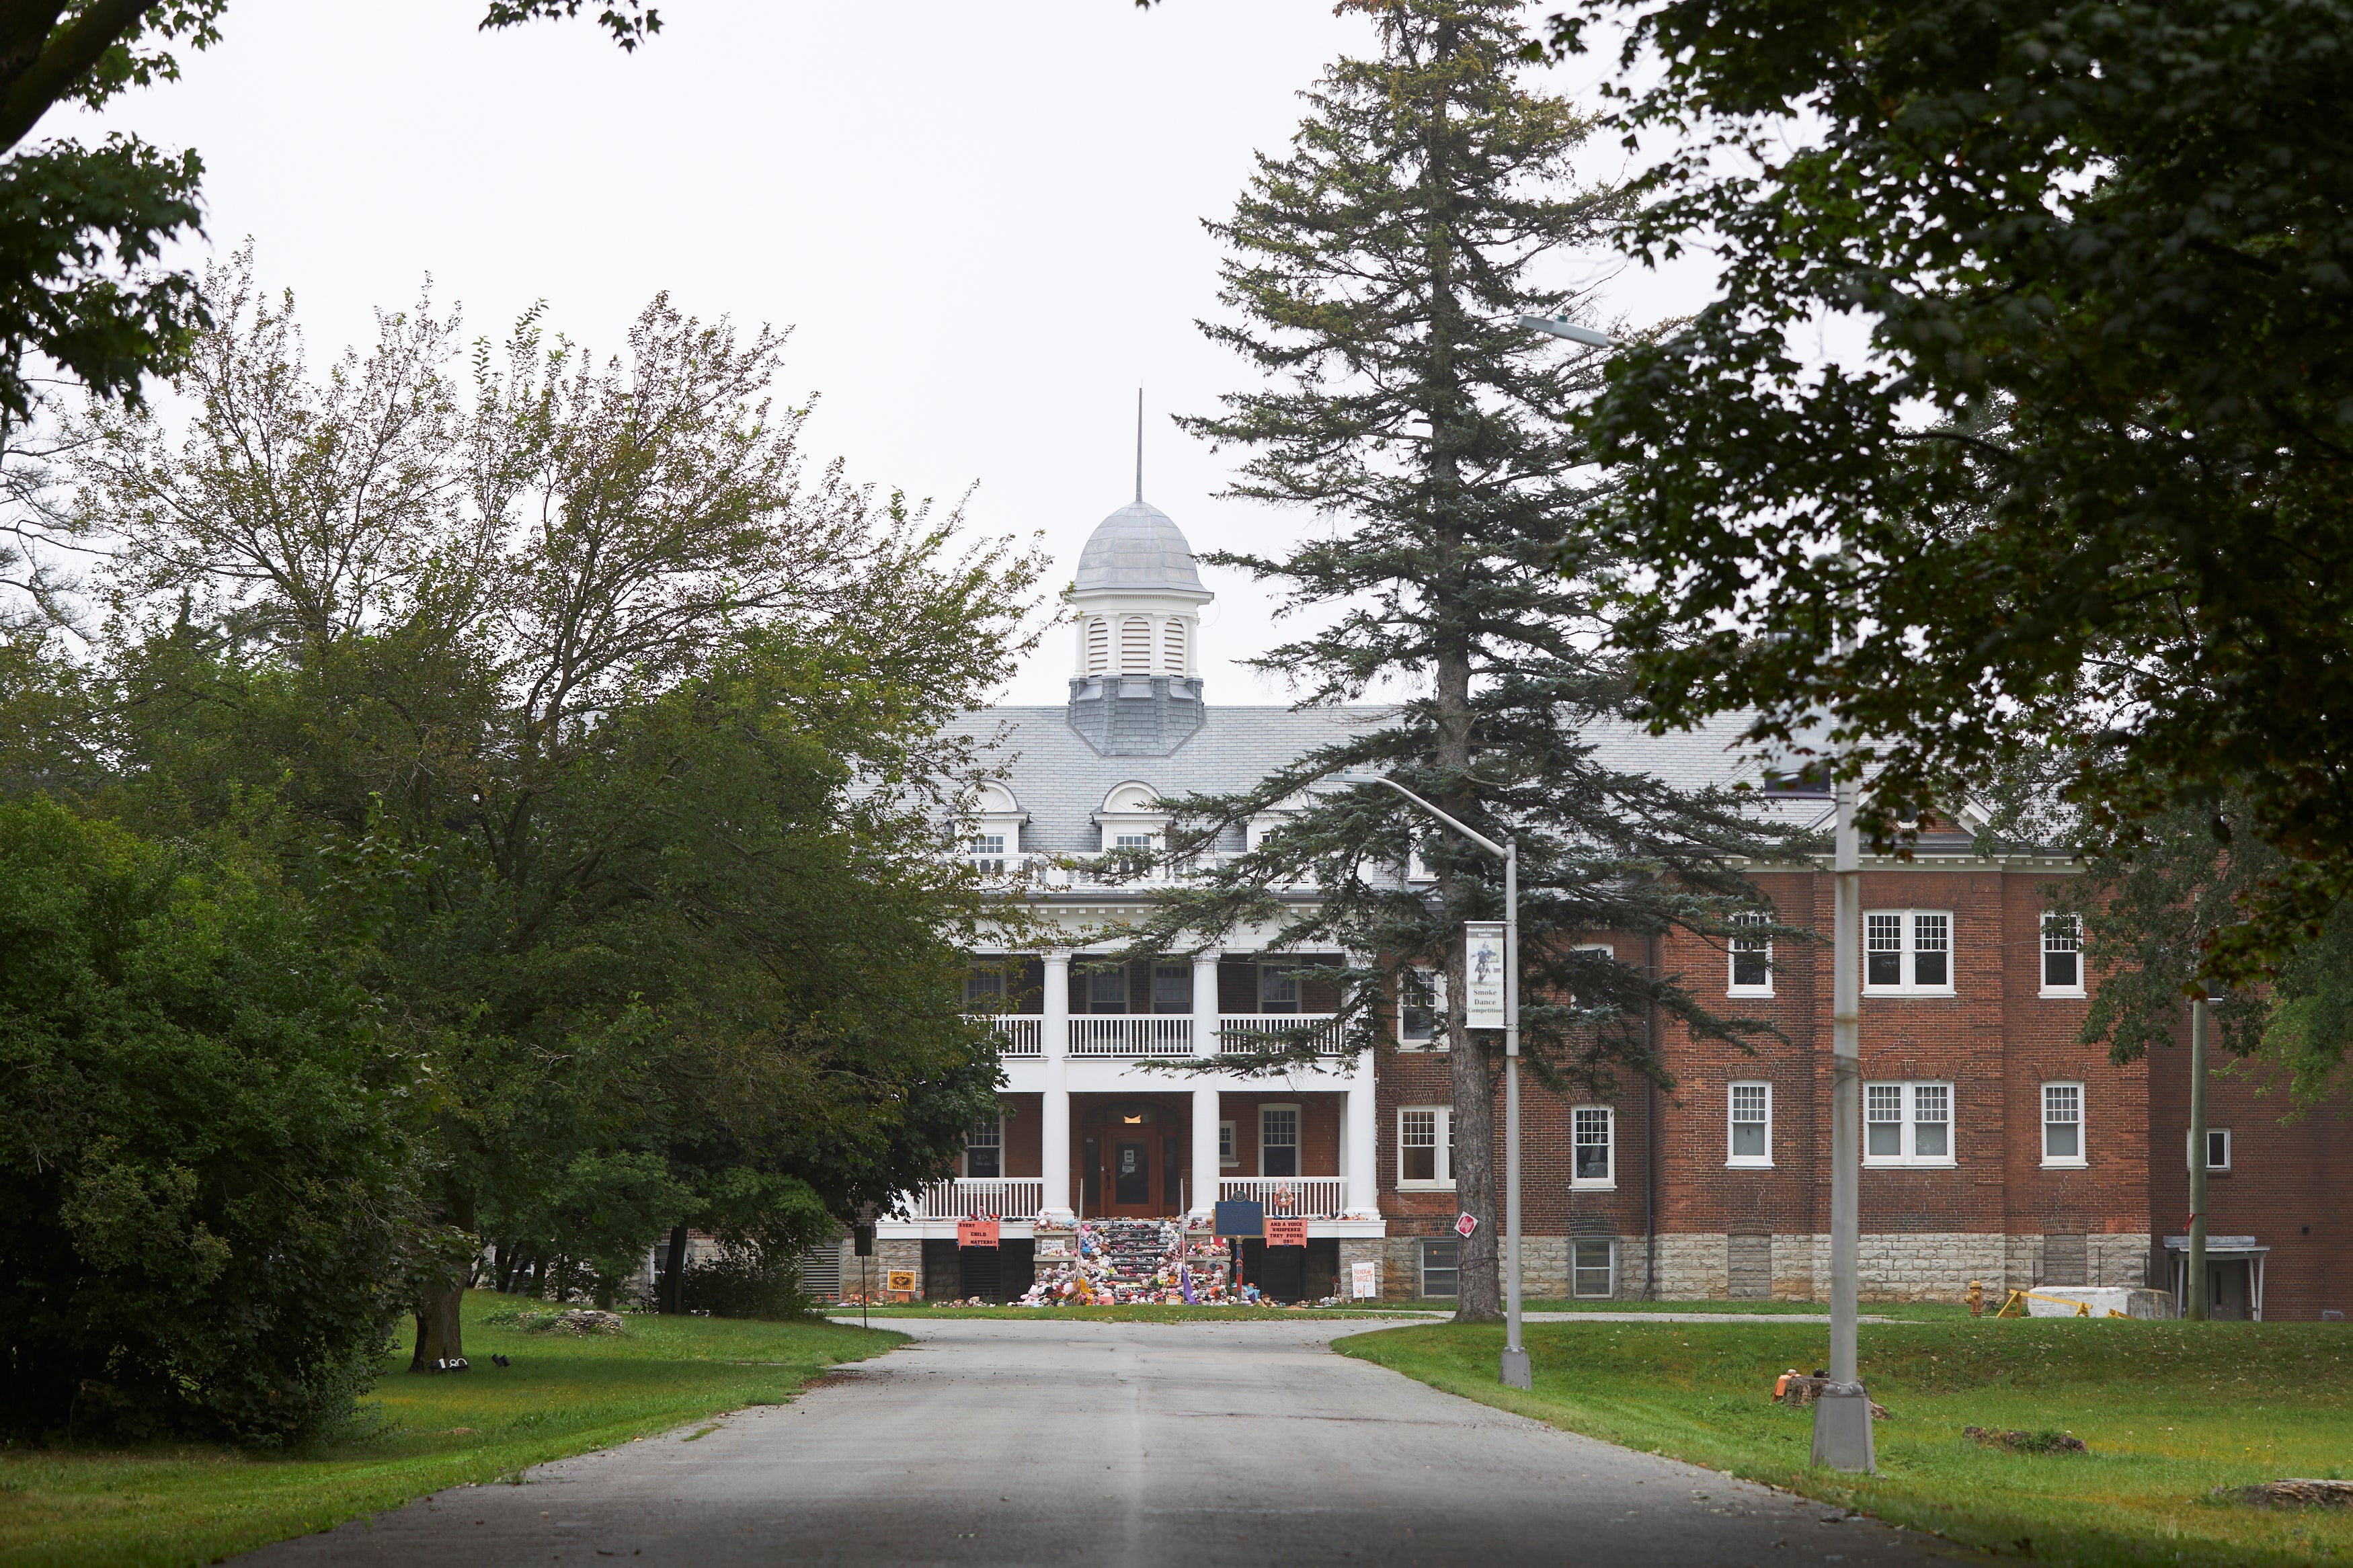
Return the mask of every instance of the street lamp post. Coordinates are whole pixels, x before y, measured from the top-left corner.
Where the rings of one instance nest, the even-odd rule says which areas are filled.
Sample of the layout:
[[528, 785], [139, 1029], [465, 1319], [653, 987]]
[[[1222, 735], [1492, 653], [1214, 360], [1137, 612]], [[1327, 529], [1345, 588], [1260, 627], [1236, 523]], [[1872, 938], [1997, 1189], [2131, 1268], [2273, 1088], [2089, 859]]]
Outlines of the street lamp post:
[[1532, 1366], [1523, 1342], [1523, 1289], [1520, 1184], [1521, 1152], [1519, 1081], [1519, 965], [1517, 935], [1516, 841], [1508, 836], [1500, 846], [1395, 781], [1381, 775], [1343, 778], [1349, 783], [1377, 783], [1391, 788], [1486, 852], [1503, 860], [1504, 873], [1505, 1160], [1505, 1263], [1506, 1343], [1501, 1356], [1500, 1379], [1504, 1385], [1526, 1391], [1532, 1388]]

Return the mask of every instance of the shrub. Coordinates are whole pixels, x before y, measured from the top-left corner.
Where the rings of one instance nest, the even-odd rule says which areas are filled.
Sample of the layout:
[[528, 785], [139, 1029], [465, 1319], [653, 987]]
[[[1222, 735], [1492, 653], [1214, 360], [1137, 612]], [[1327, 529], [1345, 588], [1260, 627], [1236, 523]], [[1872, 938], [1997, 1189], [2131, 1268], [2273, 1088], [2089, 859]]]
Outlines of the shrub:
[[401, 1254], [415, 1237], [409, 1156], [393, 1113], [408, 1071], [376, 1045], [366, 1007], [299, 900], [234, 853], [152, 843], [37, 798], [0, 806], [0, 1429], [280, 1441], [337, 1423], [368, 1384], [397, 1311]]
[[818, 1303], [800, 1290], [796, 1260], [788, 1255], [774, 1257], [754, 1245], [722, 1248], [716, 1257], [690, 1265], [681, 1279], [682, 1305], [689, 1312], [702, 1312], [715, 1317], [777, 1320], [804, 1315]]

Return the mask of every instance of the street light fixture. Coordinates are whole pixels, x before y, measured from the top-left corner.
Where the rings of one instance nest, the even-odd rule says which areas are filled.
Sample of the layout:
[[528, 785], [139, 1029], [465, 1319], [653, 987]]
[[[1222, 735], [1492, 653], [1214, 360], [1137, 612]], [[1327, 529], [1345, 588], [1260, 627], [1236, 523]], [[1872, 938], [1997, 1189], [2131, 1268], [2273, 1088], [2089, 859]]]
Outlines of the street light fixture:
[[1587, 346], [1603, 349], [1613, 349], [1620, 346], [1617, 341], [1599, 331], [1573, 323], [1566, 315], [1547, 317], [1523, 314], [1517, 318], [1517, 324], [1524, 329], [1546, 332]]
[[1521, 1152], [1519, 1080], [1519, 974], [1516, 899], [1516, 840], [1509, 836], [1499, 845], [1384, 774], [1340, 775], [1341, 783], [1386, 784], [1504, 864], [1504, 1030], [1506, 1068], [1505, 1249], [1506, 1343], [1501, 1357], [1500, 1380], [1505, 1386], [1532, 1390], [1532, 1366], [1522, 1339], [1523, 1312], [1520, 1180]]

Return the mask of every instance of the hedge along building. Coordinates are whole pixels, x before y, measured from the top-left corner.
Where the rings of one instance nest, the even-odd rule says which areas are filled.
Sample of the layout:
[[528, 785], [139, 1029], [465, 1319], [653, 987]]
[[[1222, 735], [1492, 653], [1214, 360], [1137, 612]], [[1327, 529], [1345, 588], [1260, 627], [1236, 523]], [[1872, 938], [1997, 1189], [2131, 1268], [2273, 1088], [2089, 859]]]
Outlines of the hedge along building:
[[[1354, 1263], [1371, 1263], [1382, 1296], [1445, 1300], [1456, 1283], [1450, 1071], [1430, 1017], [1402, 1008], [1377, 1021], [1373, 1052], [1347, 1052], [1335, 994], [1301, 974], [1338, 955], [1271, 950], [1266, 931], [1240, 930], [1187, 960], [1123, 964], [1112, 958], [1160, 884], [1091, 868], [1103, 856], [1159, 847], [1162, 796], [1233, 792], [1380, 710], [1209, 706], [1197, 668], [1198, 614], [1212, 598], [1175, 522], [1141, 500], [1106, 517], [1082, 551], [1074, 584], [1075, 664], [1062, 707], [998, 707], [964, 716], [963, 733], [1006, 736], [1007, 768], [976, 799], [969, 853], [1064, 942], [975, 953], [966, 1000], [997, 1028], [1006, 1074], [998, 1117], [975, 1131], [958, 1164], [880, 1226], [874, 1287], [896, 1272], [922, 1294], [1014, 1296], [1029, 1283], [1036, 1237], [1083, 1219], [1198, 1216], [1219, 1197], [1247, 1197], [1307, 1220], [1307, 1249], [1250, 1250], [1249, 1275], [1283, 1296], [1345, 1291]], [[1862, 879], [1863, 1290], [1869, 1300], [1961, 1300], [1969, 1287], [2170, 1284], [2165, 1244], [2186, 1178], [2186, 1094], [2151, 1090], [2151, 1064], [2117, 1067], [2077, 1039], [2091, 990], [2072, 926], [2046, 913], [2046, 891], [2073, 863], [2025, 846], [1983, 854], [1962, 826], [1929, 823], [1911, 860], [1866, 859]], [[1592, 932], [1587, 942], [1672, 974], [1711, 1004], [1767, 1016], [1786, 1037], [1746, 1054], [1664, 1026], [1658, 1047], [1674, 1087], [1628, 1086], [1610, 1098], [1525, 1093], [1524, 1252], [1531, 1297], [1826, 1300], [1828, 1286], [1831, 942], [1712, 944]], [[2342, 1131], [2281, 1129], [2235, 1086], [2217, 1086], [2216, 1103], [2237, 1129], [2216, 1217], [2236, 1194], [2290, 1196], [2289, 1213], [2250, 1203], [2224, 1222], [2244, 1244], [2210, 1284], [2223, 1313], [2316, 1317], [2346, 1292], [2343, 1223], [2293, 1171], [2346, 1168]], [[1654, 737], [1623, 731], [1599, 738], [1612, 763], [1685, 786], [1740, 775], [1725, 732]], [[1278, 1079], [1213, 1069], [1170, 1073], [1154, 1063], [1240, 1053], [1271, 1029], [1306, 1029], [1329, 1062]], [[1833, 891], [1827, 864], [1750, 868], [1788, 922], [1830, 931]], [[1810, 825], [1828, 817], [1828, 795], [1763, 795], [1758, 807]], [[1002, 1219], [999, 1249], [959, 1249], [956, 1220], [983, 1214]], [[1260, 820], [1214, 851], [1239, 853], [1271, 822]], [[2258, 1146], [2278, 1163], [2272, 1183], [2255, 1173]], [[2182, 1065], [2160, 1054], [2159, 1085]]]

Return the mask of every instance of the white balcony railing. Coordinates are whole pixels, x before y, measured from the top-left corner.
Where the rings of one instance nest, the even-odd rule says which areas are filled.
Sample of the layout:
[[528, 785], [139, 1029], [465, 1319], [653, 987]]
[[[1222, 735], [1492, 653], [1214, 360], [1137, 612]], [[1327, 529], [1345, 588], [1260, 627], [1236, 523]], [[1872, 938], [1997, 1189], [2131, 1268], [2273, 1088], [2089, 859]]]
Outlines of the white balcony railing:
[[1283, 1217], [1336, 1218], [1346, 1210], [1346, 1179], [1343, 1177], [1249, 1177], [1219, 1179], [1219, 1198], [1262, 1203], [1267, 1215]]
[[983, 1016], [997, 1035], [997, 1047], [1001, 1057], [1010, 1058], [1035, 1058], [1043, 1056], [1043, 1018], [1036, 1015], [1000, 1015]]
[[1248, 1055], [1286, 1046], [1303, 1037], [1318, 1055], [1343, 1055], [1344, 1022], [1337, 1014], [1222, 1015], [1220, 1020], [1220, 1053], [1228, 1055]]
[[911, 1196], [909, 1205], [912, 1219], [936, 1220], [984, 1217], [1026, 1221], [1033, 1219], [1043, 1205], [1043, 1178], [956, 1178], [931, 1183]]
[[1193, 1054], [1191, 1019], [1185, 1016], [1072, 1016], [1069, 1021], [1068, 1052], [1072, 1057], [1180, 1057]]

